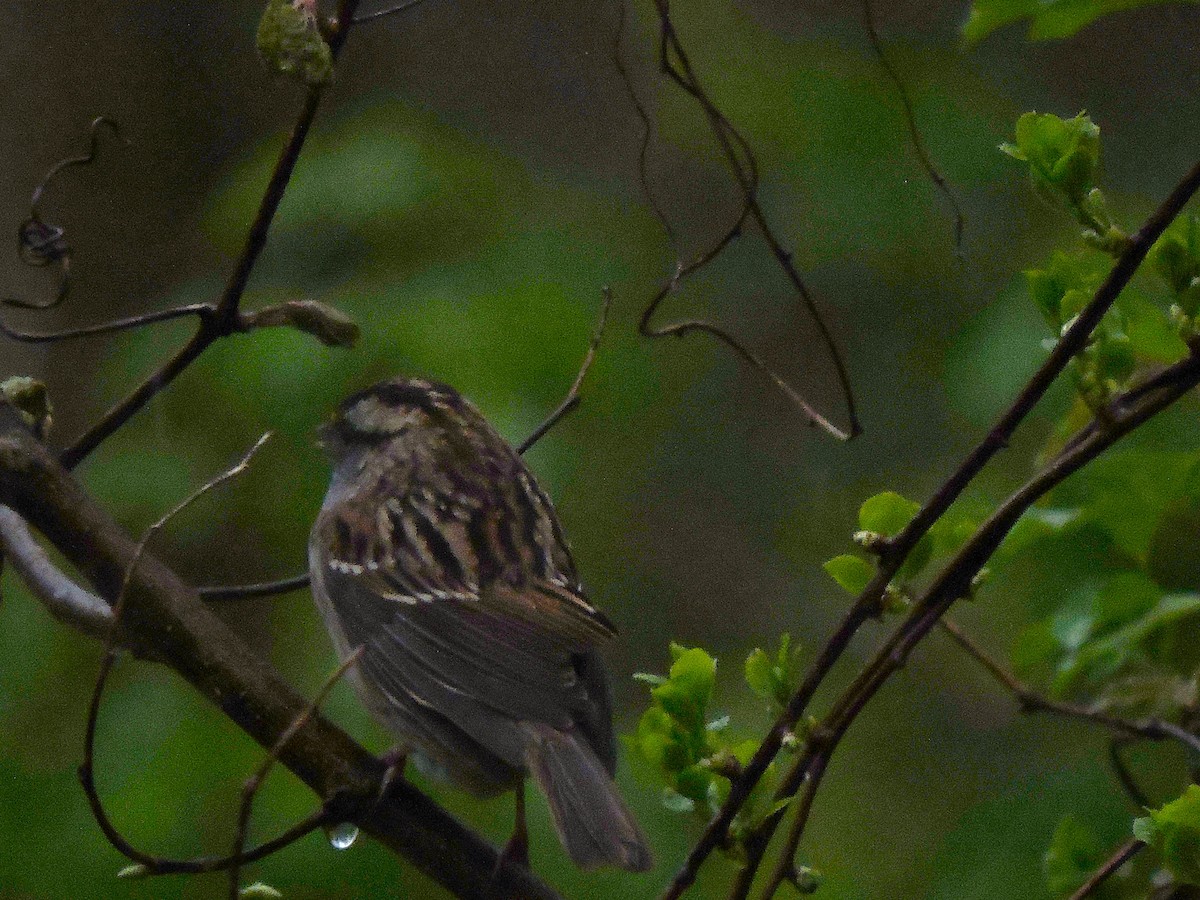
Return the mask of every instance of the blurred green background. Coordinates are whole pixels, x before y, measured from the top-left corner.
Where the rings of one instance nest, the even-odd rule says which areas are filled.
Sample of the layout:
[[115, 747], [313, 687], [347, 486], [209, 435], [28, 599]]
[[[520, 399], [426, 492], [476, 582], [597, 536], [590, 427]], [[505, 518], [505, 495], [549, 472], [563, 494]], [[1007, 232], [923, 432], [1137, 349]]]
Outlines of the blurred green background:
[[[744, 653], [787, 632], [814, 649], [848, 602], [819, 564], [846, 548], [858, 502], [885, 486], [924, 499], [1041, 358], [1042, 326], [1017, 277], [1070, 237], [1071, 223], [1034, 199], [1019, 168], [996, 151], [1022, 110], [1089, 111], [1104, 131], [1108, 192], [1126, 225], [1135, 225], [1193, 161], [1200, 110], [1200, 11], [1189, 5], [1112, 15], [1066, 42], [1028, 44], [1018, 26], [964, 50], [965, 2], [880, 3], [880, 31], [911, 92], [924, 140], [967, 211], [965, 246], [956, 254], [951, 217], [912, 153], [897, 94], [869, 50], [858, 3], [706, 0], [679, 6], [677, 24], [705, 83], [759, 152], [765, 209], [810, 282], [849, 362], [867, 433], [845, 446], [809, 429], [765, 380], [704, 339], [650, 343], [636, 336], [636, 318], [676, 258], [637, 186], [638, 121], [610, 58], [616, 8], [548, 0], [524, 5], [430, 0], [415, 11], [355, 31], [246, 298], [247, 307], [304, 296], [349, 312], [365, 331], [355, 350], [329, 350], [287, 331], [224, 340], [80, 469], [83, 480], [134, 533], [270, 429], [277, 433], [248, 474], [175, 520], [157, 550], [199, 584], [257, 580], [297, 572], [328, 473], [312, 431], [342, 395], [392, 373], [424, 373], [457, 385], [516, 443], [562, 398], [584, 352], [605, 284], [615, 292], [612, 320], [580, 409], [528, 455], [570, 534], [586, 584], [623, 631], [610, 656], [621, 731], [632, 728], [645, 699], [631, 672], [665, 670], [668, 639], [709, 647], [724, 664], [719, 705], [747, 735], [765, 730], [768, 714], [739, 684]], [[0, 222], [22, 221], [30, 191], [51, 163], [83, 146], [86, 123], [101, 112], [119, 119], [134, 145], [60, 178], [43, 209], [73, 240], [77, 276], [71, 300], [51, 314], [8, 314], [32, 330], [84, 324], [214, 296], [241, 243], [275, 155], [299, 105], [299, 89], [267, 78], [252, 49], [259, 2], [12, 4], [0, 40]], [[1103, 736], [1078, 726], [1022, 717], [988, 679], [935, 634], [862, 717], [837, 755], [816, 808], [803, 859], [826, 873], [825, 898], [1046, 898], [1040, 859], [1059, 816], [1072, 809], [1109, 844], [1125, 835], [1130, 810], [1105, 770]], [[97, 831], [75, 778], [99, 647], [56, 624], [9, 576], [0, 630], [0, 898], [214, 897], [222, 878], [115, 881], [123, 862]], [[100, 722], [98, 783], [115, 819], [138, 846], [166, 855], [218, 852], [228, 847], [240, 785], [262, 752], [164, 669], [128, 662], [120, 667]], [[751, 234], [665, 305], [663, 318], [704, 313], [724, 321], [837, 419], [842, 410], [828, 361], [757, 236]], [[639, 93], [656, 120], [648, 176], [688, 258], [724, 229], [738, 202], [698, 110], [656, 76], [649, 3], [635, 4], [625, 50]], [[185, 324], [40, 349], [0, 343], [0, 372], [45, 378], [57, 407], [55, 438], [66, 443], [185, 338]], [[247, 871], [297, 899], [438, 896], [422, 877], [366, 839], [339, 853], [317, 835]], [[656, 785], [624, 760], [619, 780], [654, 842], [659, 867], [650, 875], [579, 874], [564, 860], [539, 799], [533, 810], [534, 867], [571, 897], [655, 896], [698, 830], [660, 806]], [[997, 653], [1052, 605], [1065, 574], [1103, 569], [1110, 548], [1085, 534], [1016, 560], [962, 619]], [[335, 661], [307, 594], [224, 605], [222, 614], [299, 688], [312, 693]], [[1027, 471], [1062, 403], [1048, 407], [973, 489], [979, 506], [1004, 496]], [[314, 799], [287, 773], [276, 774], [256, 805], [253, 834], [267, 837], [309, 810]], [[479, 802], [434, 784], [438, 800], [500, 841], [509, 826], [512, 801]], [[1192, 450], [1194, 410], [1173, 413], [1139, 439], [1142, 454]], [[388, 740], [341, 687], [326, 712], [379, 751]], [[35, 297], [51, 289], [50, 275], [19, 266], [14, 254], [0, 272], [0, 292]], [[1179, 778], [1169, 752], [1134, 754], [1150, 790]], [[712, 861], [696, 896], [722, 896], [729, 864]], [[869, 627], [833, 680], [841, 681], [881, 632]]]

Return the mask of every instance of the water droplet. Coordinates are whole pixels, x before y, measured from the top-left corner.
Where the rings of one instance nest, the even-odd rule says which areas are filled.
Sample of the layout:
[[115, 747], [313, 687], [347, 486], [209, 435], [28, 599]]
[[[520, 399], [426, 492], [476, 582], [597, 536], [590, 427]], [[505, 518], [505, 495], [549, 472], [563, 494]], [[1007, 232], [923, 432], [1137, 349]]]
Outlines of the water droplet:
[[352, 823], [344, 822], [333, 827], [327, 831], [329, 843], [334, 849], [345, 850], [351, 847], [355, 842], [359, 834], [359, 828]]

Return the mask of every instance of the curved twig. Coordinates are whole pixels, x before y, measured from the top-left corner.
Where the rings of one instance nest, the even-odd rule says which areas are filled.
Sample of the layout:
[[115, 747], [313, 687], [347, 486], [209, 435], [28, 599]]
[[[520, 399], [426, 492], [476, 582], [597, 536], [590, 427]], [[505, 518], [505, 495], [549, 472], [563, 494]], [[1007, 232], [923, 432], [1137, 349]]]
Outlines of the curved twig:
[[[724, 840], [731, 822], [780, 749], [783, 738], [800, 719], [813, 695], [863, 624], [878, 614], [884, 593], [912, 549], [946, 511], [997, 452], [1007, 446], [1010, 437], [1073, 358], [1086, 346], [1089, 336], [1133, 276], [1153, 244], [1200, 187], [1200, 163], [1196, 163], [1136, 233], [1096, 293], [986, 436], [979, 442], [901, 532], [889, 540], [881, 553], [878, 571], [842, 619], [739, 778], [732, 782], [727, 798], [690, 851], [684, 863], [662, 895], [663, 900], [676, 900], [694, 882], [701, 865]], [[1135, 388], [1139, 405], [1157, 394], [1178, 390], [1179, 364], [1158, 374], [1153, 388]], [[1120, 408], [1119, 421], [1137, 412], [1136, 408]], [[1060, 458], [1078, 450], [1069, 441]], [[966, 590], [975, 572], [970, 571], [962, 588]], [[803, 771], [797, 768], [796, 784], [803, 778]]]
[[26, 332], [13, 329], [0, 320], [0, 333], [12, 340], [25, 343], [50, 343], [124, 331], [195, 315], [201, 318], [215, 313], [215, 307], [208, 303], [197, 303], [120, 319], [100, 324], [52, 332]]
[[[113, 847], [128, 858], [155, 873], [162, 872], [164, 864], [179, 863], [183, 861], [166, 861], [138, 850], [118, 830], [107, 813], [95, 785], [95, 740], [102, 697], [109, 677], [118, 657], [116, 639], [134, 573], [151, 539], [177, 515], [202, 496], [245, 471], [254, 455], [270, 437], [269, 433], [263, 435], [235, 465], [202, 485], [170, 509], [144, 532], [124, 573], [118, 594], [111, 608], [111, 621], [105, 640], [104, 655], [91, 697], [85, 733], [84, 758], [78, 770], [78, 776], [97, 823]], [[173, 871], [205, 871], [205, 869], [189, 869], [174, 866]]]
[[71, 248], [61, 227], [48, 225], [42, 221], [39, 208], [43, 194], [55, 177], [67, 168], [90, 165], [98, 154], [100, 130], [108, 127], [122, 146], [128, 146], [128, 141], [121, 135], [119, 123], [102, 115], [92, 121], [89, 131], [89, 149], [85, 154], [64, 159], [51, 167], [31, 195], [29, 216], [18, 228], [18, 247], [21, 260], [29, 266], [44, 267], [55, 261], [60, 265], [59, 285], [54, 297], [48, 301], [40, 302], [14, 298], [0, 298], [0, 304], [22, 309], [43, 310], [54, 308], [66, 300], [70, 288], [70, 266]]
[[[228, 875], [230, 900], [238, 900], [241, 865], [246, 862], [245, 845], [254, 798], [281, 753], [295, 735], [316, 714], [329, 693], [350, 667], [356, 664], [364, 648], [360, 647], [342, 662], [326, 680], [309, 705], [282, 733], [256, 772], [244, 785], [235, 838], [229, 859]], [[329, 806], [325, 804], [317, 813], [328, 815]]]
[[[795, 266], [792, 253], [785, 249], [767, 220], [758, 199], [759, 172], [757, 159], [750, 144], [715, 103], [701, 84], [671, 18], [669, 0], [655, 0], [660, 25], [659, 42], [659, 61], [661, 71], [700, 105], [742, 194], [742, 208], [729, 230], [690, 265], [678, 264], [676, 273], [658, 292], [645, 309], [638, 329], [646, 337], [683, 336], [692, 331], [707, 333], [733, 349], [754, 368], [765, 373], [806, 416], [810, 424], [817, 426], [839, 440], [849, 440], [861, 432], [852, 386], [842, 354], [809, 289]], [[715, 260], [741, 232], [748, 220], [753, 220], [772, 255], [792, 285], [801, 306], [812, 319], [833, 363], [845, 401], [850, 425], [848, 430], [837, 427], [801, 398], [800, 394], [725, 329], [709, 321], [691, 320], [654, 327], [649, 324], [658, 308], [686, 277]]]
[[944, 177], [934, 164], [916, 122], [914, 107], [905, 84], [886, 54], [875, 23], [872, 0], [863, 0], [863, 10], [864, 28], [871, 46], [881, 66], [895, 86], [901, 101], [914, 152], [917, 156], [920, 164], [936, 188], [943, 196], [953, 211], [955, 244], [956, 250], [962, 252], [965, 224], [965, 217], [957, 197]]

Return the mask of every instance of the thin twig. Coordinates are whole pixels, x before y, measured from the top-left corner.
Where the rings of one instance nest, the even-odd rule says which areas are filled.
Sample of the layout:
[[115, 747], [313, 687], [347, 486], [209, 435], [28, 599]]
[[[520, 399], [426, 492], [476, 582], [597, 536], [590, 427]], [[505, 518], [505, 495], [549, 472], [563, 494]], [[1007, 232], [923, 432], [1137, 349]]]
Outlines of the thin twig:
[[[1119, 399], [1108, 406], [1109, 426], [1055, 458], [996, 509], [945, 567], [914, 605], [911, 613], [881, 647], [834, 704], [825, 722], [819, 744], [809, 740], [803, 752], [781, 780], [775, 800], [793, 795], [800, 789], [815, 795], [821, 779], [808, 777], [818, 764], [823, 769], [852, 723], [893, 674], [903, 667], [915, 647], [960, 597], [969, 593], [971, 581], [988, 560], [1017, 521], [1037, 500], [1122, 438], [1165, 409], [1200, 384], [1200, 356], [1193, 356], [1168, 368], [1174, 377], [1156, 393], [1144, 395], [1137, 403], [1126, 408]], [[763, 821], [753, 843], [758, 856], [747, 863], [755, 867], [779, 822], [778, 814]], [[804, 830], [800, 828], [789, 833], [783, 852], [794, 857]], [[1170, 736], [1186, 743], [1177, 726], [1163, 729], [1163, 737]]]
[[311, 580], [307, 572], [279, 580], [243, 585], [201, 587], [196, 590], [202, 599], [212, 602], [265, 597], [283, 594], [306, 588]]
[[594, 362], [598, 348], [605, 330], [612, 301], [612, 293], [610, 287], [606, 286], [602, 290], [603, 298], [598, 321], [595, 327], [585, 356], [576, 377], [563, 401], [517, 448], [518, 454], [523, 454], [532, 447], [561, 420], [574, 410], [580, 403], [580, 389]]
[[25, 343], [50, 343], [135, 329], [158, 323], [195, 315], [202, 318], [215, 312], [215, 308], [210, 303], [197, 303], [153, 312], [94, 325], [52, 332], [26, 332], [13, 329], [0, 320], [0, 333], [12, 340]]
[[[995, 454], [1008, 445], [1010, 437], [1073, 358], [1086, 344], [1092, 331], [1133, 276], [1153, 244], [1200, 186], [1200, 163], [1196, 163], [1130, 241], [1102, 285], [999, 420], [927, 502], [905, 529], [886, 543], [877, 572], [843, 618], [739, 779], [733, 781], [727, 798], [695, 844], [678, 873], [662, 895], [664, 900], [675, 900], [694, 882], [701, 865], [725, 840], [728, 827], [779, 750], [783, 736], [795, 726], [814, 693], [864, 622], [877, 615], [884, 592], [913, 548], [947, 510]], [[1120, 398], [1115, 405], [1118, 418], [1138, 413], [1136, 405], [1165, 391], [1177, 397], [1178, 381], [1184, 373], [1177, 364], [1155, 378], [1153, 388], [1139, 387], [1135, 397]], [[958, 559], [954, 572], [967, 580], [957, 587], [964, 591], [990, 553], [977, 560]], [[1068, 444], [1063, 455], [1079, 449]], [[1082, 440], [1095, 440], [1095, 433]], [[804, 778], [801, 770], [794, 781]]]
[[244, 784], [236, 834], [229, 859], [236, 861], [228, 869], [230, 900], [238, 900], [241, 862], [244, 857], [244, 851], [254, 798], [281, 753], [298, 731], [316, 715], [329, 693], [351, 666], [357, 663], [364, 648], [360, 646], [342, 662], [326, 680], [306, 709], [302, 711], [282, 733], [256, 772]]
[[1155, 741], [1172, 740], [1195, 752], [1200, 752], [1200, 738], [1172, 723], [1156, 718], [1132, 720], [1112, 715], [1091, 707], [1052, 699], [1031, 689], [997, 659], [989, 654], [954, 621], [943, 617], [938, 624], [964, 651], [981, 665], [1012, 694], [1023, 712], [1045, 712], [1062, 717], [1087, 721], [1119, 733]]
[[[190, 340], [125, 398], [108, 410], [103, 417], [61, 453], [60, 460], [65, 467], [72, 468], [127, 422], [217, 340], [236, 332], [239, 324], [239, 305], [255, 265], [266, 243], [270, 228], [288, 185], [323, 96], [325, 85], [309, 86], [300, 114], [279, 156], [240, 254], [218, 301], [214, 315], [202, 319]], [[325, 31], [332, 58], [336, 60], [348, 36], [358, 5], [358, 0], [339, 0], [336, 18]]]
[[1134, 810], [1140, 811], [1152, 805], [1150, 800], [1140, 787], [1122, 755], [1122, 749], [1133, 741], [1128, 737], [1121, 735], [1112, 737], [1109, 742], [1108, 749], [1109, 760], [1115, 777], [1125, 792]]
[[78, 771], [78, 775], [97, 823], [114, 848], [132, 860], [154, 870], [160, 862], [158, 858], [141, 852], [124, 838], [109, 818], [97, 791], [94, 779], [95, 739], [101, 702], [106, 684], [118, 656], [116, 640], [133, 575], [151, 539], [177, 515], [205, 494], [239, 475], [245, 471], [254, 455], [270, 437], [268, 433], [261, 436], [238, 463], [202, 485], [170, 509], [144, 532], [124, 573], [118, 593], [112, 607], [112, 619], [105, 641], [104, 653], [90, 702], [85, 736], [84, 759]]
[[1146, 845], [1139, 840], [1131, 839], [1119, 847], [1107, 861], [1071, 896], [1068, 900], [1083, 900], [1094, 895], [1103, 883], [1120, 869], [1126, 863], [1140, 852]]
[[653, 133], [652, 121], [634, 86], [632, 78], [623, 58], [623, 46], [627, 12], [624, 0], [616, 0], [618, 17], [611, 54], [611, 60], [620, 77], [628, 97], [640, 121], [641, 129], [638, 157], [638, 174], [641, 191], [672, 246], [677, 247], [675, 231], [668, 217], [658, 201], [651, 187], [648, 170], [648, 152]]
[[922, 167], [936, 188], [943, 196], [953, 211], [955, 244], [956, 251], [962, 250], [965, 221], [964, 214], [957, 198], [945, 178], [933, 163], [916, 122], [914, 107], [904, 82], [886, 54], [875, 23], [872, 0], [863, 0], [864, 27], [873, 50], [881, 66], [895, 86], [901, 101], [913, 148]]
[[426, 1], [424, 0], [407, 0], [392, 7], [376, 11], [369, 13], [361, 14], [352, 19], [352, 24], [358, 25], [379, 20], [392, 15], [406, 11]]
[[[679, 263], [675, 274], [659, 291], [645, 309], [639, 324], [639, 331], [647, 337], [684, 336], [691, 332], [707, 333], [732, 349], [754, 368], [766, 374], [804, 414], [810, 423], [840, 440], [849, 440], [861, 432], [853, 390], [842, 354], [810, 291], [793, 262], [793, 254], [785, 249], [768, 222], [757, 197], [759, 181], [758, 163], [750, 144], [715, 103], [701, 84], [671, 19], [669, 0], [655, 0], [660, 25], [659, 60], [661, 71], [700, 105], [742, 194], [742, 208], [732, 225], [721, 238], [689, 264]], [[801, 306], [813, 320], [833, 363], [845, 401], [850, 426], [848, 430], [842, 429], [820, 414], [755, 354], [743, 345], [727, 330], [706, 320], [690, 320], [652, 327], [651, 322], [658, 308], [668, 296], [675, 292], [682, 280], [715, 260], [736, 238], [748, 220], [753, 220], [772, 255], [792, 285]]]

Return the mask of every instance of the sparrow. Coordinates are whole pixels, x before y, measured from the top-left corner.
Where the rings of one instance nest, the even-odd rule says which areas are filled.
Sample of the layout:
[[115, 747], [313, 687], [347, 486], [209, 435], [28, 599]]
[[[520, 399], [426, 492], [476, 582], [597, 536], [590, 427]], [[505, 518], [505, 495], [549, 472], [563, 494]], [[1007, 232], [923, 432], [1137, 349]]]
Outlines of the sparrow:
[[369, 713], [397, 738], [400, 757], [411, 752], [417, 765], [484, 797], [513, 789], [517, 796], [517, 823], [504, 855], [527, 863], [523, 784], [530, 775], [547, 798], [556, 834], [572, 860], [583, 869], [606, 865], [644, 872], [653, 864], [646, 839], [613, 783], [616, 757], [607, 674], [598, 650], [616, 635], [611, 621], [587, 599], [554, 507], [520, 456], [471, 404], [452, 387], [427, 380], [394, 378], [349, 396], [321, 431], [321, 441], [333, 463], [330, 487], [310, 535], [309, 564], [314, 599], [341, 659], [361, 653], [348, 676]]

